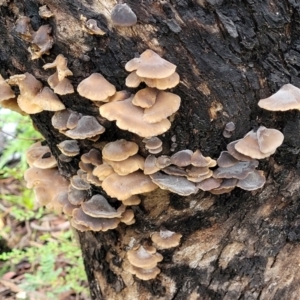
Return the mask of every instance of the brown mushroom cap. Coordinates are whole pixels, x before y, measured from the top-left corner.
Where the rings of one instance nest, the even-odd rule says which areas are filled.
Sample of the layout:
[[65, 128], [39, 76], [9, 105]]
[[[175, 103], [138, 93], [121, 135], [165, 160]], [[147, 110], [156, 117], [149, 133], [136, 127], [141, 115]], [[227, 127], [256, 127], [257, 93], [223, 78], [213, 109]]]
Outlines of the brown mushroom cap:
[[126, 210], [122, 215], [121, 219], [120, 220], [121, 222], [126, 224], [127, 225], [131, 225], [135, 222], [134, 217], [134, 213], [132, 209], [126, 209]]
[[244, 155], [238, 152], [235, 148], [235, 145], [241, 140], [237, 140], [228, 144], [226, 148], [227, 148], [228, 152], [236, 159], [240, 161], [249, 161], [253, 159], [252, 157]]
[[106, 199], [101, 195], [97, 194], [92, 197], [92, 198], [85, 202], [81, 205], [82, 209], [87, 215], [98, 218], [120, 218], [122, 214], [125, 210], [125, 206], [123, 206], [118, 209], [117, 210], [110, 205]]
[[100, 114], [105, 118], [111, 121], [116, 121], [116, 125], [123, 130], [127, 130], [136, 134], [142, 137], [146, 137], [155, 136], [159, 135], [165, 132], [170, 128], [171, 124], [169, 120], [165, 119], [159, 122], [150, 124], [143, 119], [144, 113], [143, 109], [132, 104], [132, 97], [122, 101], [113, 102], [105, 104], [100, 107]]
[[159, 249], [167, 249], [171, 248], [176, 247], [179, 245], [182, 235], [178, 233], [172, 231], [166, 230], [160, 230], [160, 232], [156, 232], [151, 235], [151, 240], [157, 245]]
[[4, 101], [2, 100], [7, 100], [15, 97], [15, 95], [13, 91], [10, 87], [6, 82], [2, 76], [0, 74], [0, 102]]
[[123, 200], [122, 202], [125, 206], [138, 205], [140, 204], [141, 200], [137, 195], [133, 195], [127, 199]]
[[87, 78], [80, 82], [80, 83], [77, 88], [78, 92], [81, 96], [94, 101], [103, 101], [107, 99], [108, 97], [112, 96], [116, 93], [116, 89], [115, 86], [108, 82], [101, 74], [97, 73], [93, 73]]
[[179, 96], [175, 94], [169, 92], [159, 91], [157, 94], [156, 101], [153, 106], [149, 108], [145, 108], [143, 118], [143, 120], [149, 123], [156, 123], [161, 121], [172, 115], [174, 113], [179, 109], [181, 100]]
[[296, 109], [300, 110], [300, 89], [291, 84], [285, 84], [274, 94], [267, 98], [263, 99], [262, 99], [258, 102], [258, 106], [259, 106], [264, 109], [272, 111], [285, 111], [289, 110]]
[[192, 151], [187, 149], [188, 150], [185, 150], [179, 151], [171, 156], [171, 163], [175, 165], [180, 167], [184, 167], [190, 165], [193, 153]]
[[96, 136], [96, 135], [101, 134], [105, 131], [105, 128], [101, 125], [100, 125], [95, 117], [91, 116], [82, 116], [80, 120], [79, 119], [78, 124], [74, 129], [68, 130], [63, 133], [67, 136], [73, 139], [84, 139]]
[[154, 105], [159, 91], [156, 89], [151, 88], [147, 87], [138, 91], [134, 96], [132, 100], [132, 104], [143, 108], [149, 108]]
[[161, 188], [161, 189], [168, 190], [179, 195], [186, 196], [196, 193], [197, 193], [198, 189], [199, 188], [196, 188], [195, 184], [187, 180], [186, 178], [177, 176], [167, 175], [160, 172], [156, 172], [158, 173], [151, 174], [150, 176], [153, 182]]
[[[240, 140], [235, 144], [235, 150], [244, 155], [249, 156], [253, 158], [260, 159], [268, 157], [273, 154], [276, 150], [276, 148], [282, 144], [284, 138], [283, 134], [279, 131], [275, 129], [268, 129], [262, 126], [255, 132], [253, 129], [249, 132]], [[270, 152], [262, 152], [260, 145], [262, 145], [264, 151], [272, 149]]]
[[127, 141], [125, 139], [121, 139], [113, 142], [111, 142], [105, 145], [102, 151], [102, 154], [103, 158], [112, 161], [122, 161], [126, 159], [131, 156], [135, 155], [138, 151], [138, 146], [137, 144], [133, 142]]
[[148, 155], [146, 159], [145, 158], [144, 167], [144, 173], [145, 175], [149, 175], [155, 173], [161, 169], [156, 165], [157, 158], [153, 155]]
[[35, 160], [34, 160], [32, 164], [33, 166], [34, 167], [42, 169], [46, 169], [53, 168], [57, 166], [57, 162], [54, 156], [53, 157], [50, 151], [42, 155]]
[[150, 192], [157, 189], [157, 185], [152, 182], [149, 176], [145, 175], [141, 171], [136, 171], [136, 172], [129, 174], [125, 176], [121, 176], [115, 173], [111, 175], [104, 179], [102, 183], [102, 187], [109, 196], [113, 198], [116, 198], [122, 201], [127, 199], [131, 196], [137, 194], [143, 193]]
[[163, 90], [172, 88], [179, 84], [180, 80], [179, 74], [175, 72], [169, 76], [165, 78], [158, 79], [154, 78], [141, 78], [142, 81], [145, 82], [146, 85], [152, 88], [156, 88], [160, 90]]
[[47, 25], [43, 25], [39, 27], [37, 31], [33, 33], [32, 38], [31, 45], [28, 49], [32, 56], [31, 58], [32, 60], [40, 58], [43, 54], [47, 53], [52, 47], [53, 43], [53, 39], [50, 35], [52, 28], [48, 23]]
[[158, 157], [155, 162], [157, 168], [162, 169], [170, 165], [171, 164], [171, 160], [169, 156], [165, 155], [162, 155]]
[[46, 87], [45, 87], [32, 99], [32, 103], [39, 106], [40, 107], [44, 110], [49, 111], [57, 111], [65, 109], [65, 105], [61, 102], [57, 96], [50, 88]]
[[187, 176], [187, 171], [182, 168], [175, 166], [169, 165], [171, 166], [168, 166], [162, 169], [163, 172], [169, 175], [180, 176]]
[[147, 150], [151, 150], [160, 149], [162, 146], [162, 141], [157, 137], [152, 137], [148, 139], [144, 139], [143, 142], [145, 143], [145, 147]]
[[111, 165], [116, 173], [123, 176], [134, 172], [140, 169], [143, 170], [144, 168], [144, 163], [145, 159], [141, 156], [137, 154], [136, 154], [132, 156], [131, 156], [124, 160], [120, 161], [113, 161], [105, 159], [104, 160], [107, 164]]
[[147, 251], [143, 246], [139, 246], [138, 249], [132, 249], [127, 252], [127, 257], [130, 263], [134, 266], [142, 268], [146, 268], [148, 269], [156, 267], [157, 263], [163, 260], [163, 256], [162, 255], [158, 253], [152, 254]]
[[98, 177], [99, 179], [99, 180], [103, 181], [105, 178], [114, 173], [114, 172], [113, 168], [109, 165], [105, 163], [102, 164], [97, 166], [92, 172], [93, 175]]
[[126, 63], [125, 68], [127, 71], [131, 72], [136, 70], [136, 74], [141, 77], [150, 78], [165, 78], [173, 74], [176, 70], [176, 66], [162, 58], [157, 54], [153, 50], [148, 49], [142, 53], [139, 58], [135, 58]]
[[142, 81], [142, 79], [137, 75], [135, 71], [133, 72], [132, 72], [126, 77], [125, 84], [128, 87], [135, 88], [139, 86], [139, 85]]
[[43, 66], [43, 67], [45, 70], [47, 69], [56, 67], [57, 71], [57, 75], [58, 81], [62, 81], [65, 77], [74, 75], [73, 74], [72, 71], [68, 69], [67, 64], [67, 59], [61, 54], [60, 53], [52, 63], [48, 63]]
[[89, 152], [82, 155], [81, 157], [81, 161], [86, 164], [91, 164], [95, 166], [101, 165], [102, 163], [102, 159], [100, 151], [98, 149], [92, 148]]
[[26, 160], [30, 167], [34, 166], [33, 165], [33, 162], [48, 152], [50, 152], [50, 148], [46, 145], [41, 145], [41, 142], [37, 142], [30, 146], [29, 150], [28, 148], [25, 154], [26, 156]]
[[210, 178], [209, 178], [202, 181], [196, 185], [198, 189], [205, 191], [209, 191], [216, 188], [220, 187], [221, 183], [222, 183], [222, 179]]
[[155, 279], [158, 274], [160, 273], [160, 269], [157, 267], [152, 268], [148, 269], [140, 268], [134, 266], [130, 266], [128, 269], [128, 270], [131, 274], [136, 275], [136, 277], [142, 280], [148, 280]]
[[204, 157], [199, 149], [192, 154], [191, 160], [191, 164], [194, 166], [199, 167], [212, 167], [216, 166], [216, 161], [212, 159], [209, 157]]
[[220, 194], [227, 193], [231, 192], [235, 187], [238, 181], [239, 180], [235, 178], [231, 178], [229, 179], [223, 179], [223, 180], [220, 186], [214, 189], [210, 190], [210, 193], [218, 195]]
[[111, 219], [105, 218], [95, 218], [85, 214], [81, 207], [76, 209], [73, 212], [73, 216], [74, 222], [80, 225], [83, 225], [90, 228], [91, 230], [96, 231], [106, 231], [111, 229], [115, 229], [118, 225], [121, 219], [117, 218], [109, 218]]

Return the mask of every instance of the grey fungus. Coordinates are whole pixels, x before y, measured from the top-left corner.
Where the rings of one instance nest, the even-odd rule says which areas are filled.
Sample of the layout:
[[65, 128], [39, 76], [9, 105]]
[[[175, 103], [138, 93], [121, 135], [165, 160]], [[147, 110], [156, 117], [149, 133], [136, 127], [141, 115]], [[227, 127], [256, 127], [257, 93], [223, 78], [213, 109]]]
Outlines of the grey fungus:
[[237, 187], [241, 187], [240, 188], [245, 190], [250, 191], [256, 190], [264, 186], [266, 179], [263, 172], [264, 171], [256, 170], [250, 173], [249, 173], [247, 177], [238, 181], [237, 183]]
[[83, 212], [92, 217], [99, 218], [120, 218], [122, 214], [125, 210], [125, 206], [121, 206], [117, 209], [113, 208], [108, 202], [104, 196], [96, 194], [92, 198], [85, 202], [81, 205]]
[[115, 5], [111, 13], [111, 19], [114, 25], [120, 26], [123, 27], [127, 27], [135, 25], [137, 22], [137, 17], [128, 4], [124, 3], [123, 4], [119, 4]]
[[238, 160], [231, 155], [228, 151], [222, 151], [218, 159], [217, 158], [217, 163], [219, 167], [224, 167], [224, 168], [232, 166], [237, 163], [238, 163]]
[[57, 146], [64, 155], [71, 157], [75, 156], [79, 154], [80, 150], [78, 143], [76, 140], [66, 140], [58, 144], [57, 145]]
[[85, 31], [92, 35], [98, 35], [102, 36], [106, 34], [106, 32], [101, 29], [98, 25], [96, 20], [94, 19], [90, 19], [86, 21], [85, 20], [84, 27]]
[[158, 173], [151, 174], [150, 176], [153, 182], [157, 185], [162, 189], [171, 191], [172, 192], [182, 196], [186, 196], [197, 193], [198, 189], [195, 185], [195, 184], [186, 179], [187, 178], [177, 176], [169, 175], [164, 174], [160, 172], [156, 172]]
[[91, 116], [82, 116], [78, 122], [77, 126], [75, 128], [65, 131], [64, 134], [69, 137], [73, 139], [82, 139], [91, 138], [103, 133], [106, 129], [100, 124], [99, 123], [95, 117]]
[[191, 164], [192, 154], [193, 156], [193, 151], [186, 149], [188, 150], [182, 150], [177, 152], [171, 156], [171, 163], [179, 167], [183, 167], [187, 166]]

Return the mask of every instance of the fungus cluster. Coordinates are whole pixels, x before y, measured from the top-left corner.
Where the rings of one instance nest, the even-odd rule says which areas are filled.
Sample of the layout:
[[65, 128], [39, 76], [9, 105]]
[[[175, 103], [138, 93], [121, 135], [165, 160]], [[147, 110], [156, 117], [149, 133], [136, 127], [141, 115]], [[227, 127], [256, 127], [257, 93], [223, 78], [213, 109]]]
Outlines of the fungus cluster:
[[49, 111], [57, 111], [65, 109], [65, 107], [58, 97], [51, 89], [47, 87], [43, 87], [42, 83], [35, 78], [32, 74], [26, 72], [25, 74], [15, 75], [11, 76], [6, 82], [10, 85], [16, 85], [19, 87], [20, 93], [17, 99], [17, 104], [20, 110], [28, 114], [33, 114], [41, 112], [44, 110]]
[[63, 95], [74, 93], [74, 89], [69, 79], [65, 78], [68, 76], [72, 76], [73, 75], [72, 71], [68, 69], [67, 64], [67, 59], [61, 54], [59, 54], [53, 62], [45, 64], [43, 67], [45, 70], [51, 68], [56, 68], [56, 72], [50, 76], [49, 77], [47, 81], [49, 85], [54, 91], [56, 94]]
[[[82, 140], [97, 141], [105, 130], [96, 117], [67, 109], [55, 94], [64, 95], [74, 92], [74, 88], [67, 77], [73, 74], [68, 68], [66, 58], [60, 53], [52, 63], [44, 64], [43, 69], [56, 68], [56, 72], [49, 77], [48, 83], [54, 92], [28, 73], [12, 76], [6, 81], [0, 76], [0, 101], [2, 106], [9, 107], [22, 113], [35, 114], [44, 110], [55, 111], [51, 120], [53, 127], [68, 138], [56, 145], [61, 152], [58, 158], [62, 161], [69, 161], [81, 154], [77, 172], [67, 180], [58, 173], [57, 164], [48, 147], [38, 143], [32, 146], [26, 153], [28, 163], [30, 167], [25, 174], [26, 185], [33, 188], [38, 202], [43, 205], [61, 210], [70, 217], [71, 225], [81, 231], [105, 231], [116, 228], [121, 222], [129, 226], [135, 222], [134, 211], [127, 206], [138, 205], [141, 201], [138, 195], [160, 188], [184, 196], [194, 194], [201, 190], [217, 194], [228, 193], [236, 187], [251, 191], [261, 188], [265, 182], [265, 177], [262, 171], [255, 169], [259, 166], [257, 159], [263, 159], [273, 154], [283, 141], [283, 136], [280, 131], [262, 126], [249, 132], [241, 139], [227, 145], [227, 151], [223, 151], [217, 160], [203, 156], [200, 150], [193, 151], [188, 149], [176, 152], [172, 155], [158, 155], [163, 149], [163, 142], [157, 136], [166, 132], [171, 126], [170, 117], [179, 110], [181, 100], [179, 96], [166, 90], [176, 86], [180, 79], [175, 66], [151, 50], [147, 50], [138, 57], [127, 62], [125, 68], [130, 73], [126, 79], [126, 86], [136, 88], [143, 82], [148, 86], [131, 95], [128, 91], [119, 91], [99, 73], [94, 73], [80, 82], [77, 89], [79, 95], [94, 102], [99, 107], [100, 115], [110, 121], [115, 121], [118, 128], [134, 133], [143, 138], [144, 147], [150, 154], [145, 158], [140, 155], [138, 144], [122, 139], [111, 142], [101, 141], [99, 148], [94, 144], [86, 153], [82, 153]], [[127, 258], [131, 265], [129, 272], [144, 280], [154, 279], [160, 271], [156, 264], [163, 259], [153, 246], [138, 245], [127, 252]], [[52, 30], [49, 25], [42, 25], [36, 33], [32, 30], [29, 17], [19, 17], [15, 29], [24, 40], [31, 43], [32, 59], [38, 58], [51, 48], [53, 41], [49, 34]], [[282, 89], [272, 96], [259, 102], [259, 107], [274, 110], [299, 109], [300, 97], [299, 89], [291, 85], [284, 85]], [[163, 229], [151, 234], [151, 240], [160, 250], [179, 246], [181, 234]], [[112, 21], [116, 26], [132, 26], [136, 20], [127, 4], [118, 4], [112, 12]], [[95, 20], [84, 20], [86, 29], [89, 33], [98, 34], [99, 29]], [[234, 122], [228, 122], [223, 132], [224, 137], [229, 138], [235, 129]], [[102, 195], [92, 192], [101, 187], [109, 197], [120, 201], [111, 201]], [[9, 85], [18, 85], [20, 93], [17, 98]], [[45, 18], [52, 13], [41, 7], [40, 12]], [[172, 138], [171, 152], [175, 152], [176, 138]]]
[[160, 269], [157, 267], [157, 263], [163, 260], [163, 256], [156, 252], [156, 248], [151, 246], [147, 246], [138, 245], [132, 249], [127, 252], [127, 258], [131, 265], [128, 271], [132, 274], [136, 275], [139, 279], [144, 280], [148, 280], [153, 279], [160, 273]]
[[[21, 38], [27, 42], [30, 42], [30, 46], [28, 47], [28, 51], [30, 52], [32, 60], [38, 59], [44, 54], [49, 54], [49, 50], [53, 47], [53, 39], [50, 35], [52, 31], [52, 27], [49, 24], [40, 26], [36, 32], [31, 28], [30, 18], [24, 16], [20, 16], [16, 22], [15, 27], [15, 31], [19, 34]], [[43, 11], [40, 13], [46, 13]]]
[[44, 146], [39, 142], [34, 144], [27, 150], [26, 155], [27, 163], [29, 164], [30, 168], [25, 172], [24, 177], [27, 184], [27, 188], [33, 188], [35, 195], [36, 200], [39, 204], [47, 206], [49, 208], [61, 211], [62, 207], [60, 203], [60, 198], [65, 196], [68, 189], [69, 181], [59, 174], [56, 161], [52, 155], [48, 146]]
[[126, 85], [129, 87], [137, 87], [143, 81], [149, 86], [139, 91], [135, 94], [124, 100], [111, 102], [100, 106], [100, 115], [105, 118], [111, 121], [116, 121], [116, 125], [121, 129], [132, 132], [142, 137], [148, 138], [162, 134], [170, 128], [171, 124], [168, 118], [179, 109], [181, 100], [178, 95], [168, 92], [162, 90], [174, 87], [179, 83], [179, 75], [175, 72], [176, 66], [160, 57], [160, 56], [151, 50], [147, 50], [141, 54], [139, 58], [135, 58], [126, 63], [125, 67], [127, 71], [132, 72], [126, 79]]

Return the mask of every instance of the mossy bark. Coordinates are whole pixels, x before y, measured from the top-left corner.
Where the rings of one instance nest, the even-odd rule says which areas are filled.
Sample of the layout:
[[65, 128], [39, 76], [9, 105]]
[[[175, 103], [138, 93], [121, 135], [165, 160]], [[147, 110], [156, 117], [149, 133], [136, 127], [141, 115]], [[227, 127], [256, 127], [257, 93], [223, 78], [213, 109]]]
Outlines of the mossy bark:
[[[177, 66], [182, 82], [172, 91], [182, 97], [182, 104], [172, 123], [172, 128], [162, 137], [164, 144], [164, 154], [170, 154], [171, 136], [176, 136], [177, 150], [199, 148], [206, 155], [216, 158], [229, 142], [242, 137], [246, 132], [261, 125], [282, 130], [286, 140], [273, 157], [261, 161], [259, 168], [265, 171], [267, 182], [261, 190], [252, 193], [236, 189], [229, 194], [215, 196], [203, 192], [186, 198], [160, 190], [142, 196], [142, 204], [134, 208], [136, 223], [130, 226], [121, 226], [114, 230], [104, 233], [86, 232], [79, 235], [93, 299], [298, 299], [300, 291], [300, 219], [299, 184], [300, 180], [298, 159], [300, 148], [299, 130], [300, 124], [298, 112], [274, 113], [263, 111], [257, 106], [258, 99], [269, 96], [287, 82], [299, 86], [300, 54], [300, 6], [296, 0], [202, 0], [126, 1], [138, 17], [137, 25], [127, 28], [113, 27], [108, 17], [116, 1], [108, 0], [28, 0], [20, 1], [0, 1], [0, 38], [2, 46], [0, 53], [0, 72], [6, 78], [11, 75], [29, 72], [45, 83], [52, 70], [43, 71], [42, 65], [53, 60], [60, 53], [65, 55], [74, 74], [71, 79], [75, 86], [85, 77], [96, 71], [101, 73], [120, 90], [124, 88], [127, 74], [124, 68], [125, 63], [149, 47]], [[127, 272], [125, 255], [130, 243], [149, 241], [150, 234], [162, 226], [183, 234], [180, 247], [159, 251], [165, 258], [159, 265], [161, 273], [155, 280], [141, 281]], [[19, 38], [14, 30], [14, 24], [19, 15], [25, 15], [31, 18], [32, 25], [35, 30], [42, 24], [50, 24], [53, 28], [54, 45], [49, 55], [31, 62], [27, 48], [28, 44]], [[50, 121], [52, 113], [45, 112], [32, 116], [33, 122], [44, 136], [56, 156], [56, 144], [66, 138], [52, 128]], [[67, 107], [80, 112], [97, 116], [99, 110], [89, 101], [75, 94], [60, 97]], [[82, 31], [80, 15], [96, 19], [100, 27], [107, 32], [105, 36], [92, 36]], [[115, 124], [106, 124], [107, 132], [102, 139], [108, 141], [123, 138], [131, 139], [142, 145], [140, 138], [116, 128]], [[46, 21], [38, 16], [38, 7], [46, 3], [55, 15]], [[76, 172], [78, 159], [69, 164], [60, 164], [61, 172], [68, 177]], [[236, 125], [236, 129], [230, 139], [223, 138], [222, 133], [225, 124], [232, 120]], [[89, 149], [91, 143], [81, 142], [82, 153]], [[146, 155], [142, 148], [141, 154]]]

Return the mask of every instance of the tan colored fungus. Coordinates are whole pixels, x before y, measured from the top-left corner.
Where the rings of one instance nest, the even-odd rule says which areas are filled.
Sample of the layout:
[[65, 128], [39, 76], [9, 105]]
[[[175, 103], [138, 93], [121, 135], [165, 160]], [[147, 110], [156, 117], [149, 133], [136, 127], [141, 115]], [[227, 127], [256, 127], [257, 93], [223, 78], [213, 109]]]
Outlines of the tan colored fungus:
[[122, 101], [113, 102], [105, 104], [100, 107], [100, 112], [101, 116], [111, 121], [116, 121], [116, 125], [121, 129], [130, 131], [142, 137], [146, 137], [155, 136], [159, 135], [165, 132], [170, 128], [171, 124], [169, 120], [165, 119], [159, 122], [150, 124], [143, 119], [144, 113], [143, 109], [132, 104], [132, 97]]
[[109, 101], [109, 97], [113, 96], [116, 92], [116, 90], [115, 86], [108, 82], [101, 74], [97, 73], [93, 73], [87, 78], [80, 82], [80, 83], [77, 88], [78, 93], [83, 97], [95, 101], [101, 101], [105, 102]]
[[295, 109], [300, 110], [300, 89], [291, 84], [285, 84], [274, 94], [267, 98], [263, 99], [262, 99], [258, 102], [258, 106], [264, 109], [271, 111], [285, 111]]
[[150, 192], [157, 189], [157, 185], [152, 182], [149, 176], [145, 175], [141, 171], [136, 171], [136, 172], [129, 174], [125, 176], [121, 176], [115, 173], [111, 175], [104, 179], [102, 183], [102, 187], [109, 196], [113, 198], [116, 198], [122, 201], [127, 199], [131, 196], [137, 194], [143, 193]]
[[103, 158], [108, 160], [115, 161], [122, 161], [126, 159], [131, 156], [135, 155], [138, 151], [138, 146], [137, 144], [133, 142], [127, 141], [125, 139], [121, 139], [113, 142], [111, 142], [105, 145], [102, 151], [102, 154]]
[[130, 266], [128, 270], [131, 274], [136, 275], [136, 277], [142, 280], [148, 280], [155, 279], [158, 274], [160, 273], [160, 269], [157, 267], [152, 268], [148, 269], [141, 268], [134, 266]]
[[126, 63], [125, 68], [127, 71], [131, 72], [136, 70], [136, 74], [141, 77], [150, 78], [165, 78], [173, 74], [176, 70], [176, 66], [162, 58], [157, 54], [153, 50], [148, 49], [142, 53], [139, 58], [135, 58]]
[[151, 235], [151, 240], [156, 244], [159, 249], [167, 249], [171, 248], [176, 247], [179, 245], [182, 235], [178, 233], [164, 229], [165, 230], [160, 230], [160, 232], [156, 232]]
[[146, 88], [139, 90], [134, 96], [132, 100], [132, 104], [143, 108], [148, 108], [152, 107], [155, 103], [159, 90], [147, 87]]

